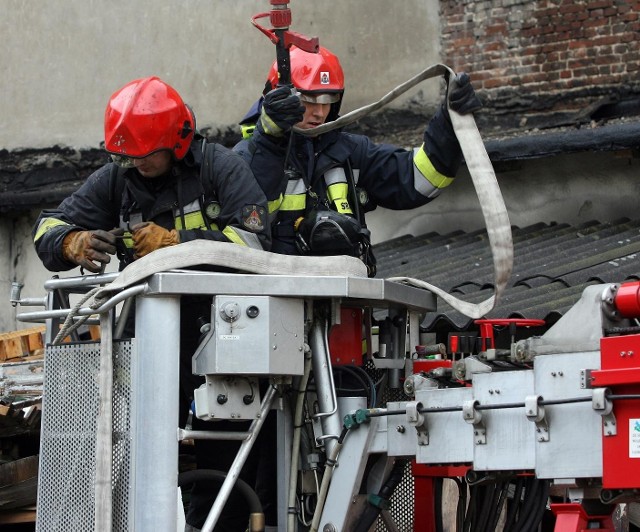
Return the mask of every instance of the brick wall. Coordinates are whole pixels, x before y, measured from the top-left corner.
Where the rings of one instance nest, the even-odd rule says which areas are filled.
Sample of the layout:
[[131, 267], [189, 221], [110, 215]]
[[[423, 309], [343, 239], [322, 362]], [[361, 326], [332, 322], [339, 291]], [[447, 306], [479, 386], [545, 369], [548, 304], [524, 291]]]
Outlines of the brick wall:
[[474, 85], [491, 104], [492, 110], [501, 113], [517, 112], [522, 113], [575, 111], [600, 102], [640, 98], [640, 0], [497, 0], [491, 1], [447, 0], [441, 2], [443, 60], [457, 71], [464, 70], [471, 73]]

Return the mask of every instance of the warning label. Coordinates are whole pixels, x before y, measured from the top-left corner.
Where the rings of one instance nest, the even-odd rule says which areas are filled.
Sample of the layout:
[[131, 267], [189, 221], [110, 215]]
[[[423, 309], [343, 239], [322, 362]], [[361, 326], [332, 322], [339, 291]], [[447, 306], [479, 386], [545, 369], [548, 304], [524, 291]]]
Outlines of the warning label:
[[640, 458], [640, 419], [629, 419], [629, 458]]

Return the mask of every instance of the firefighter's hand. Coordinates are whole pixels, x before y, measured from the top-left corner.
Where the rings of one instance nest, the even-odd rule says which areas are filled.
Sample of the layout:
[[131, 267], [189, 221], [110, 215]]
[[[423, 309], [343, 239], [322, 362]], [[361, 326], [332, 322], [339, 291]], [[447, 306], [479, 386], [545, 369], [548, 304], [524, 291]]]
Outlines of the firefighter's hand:
[[293, 94], [290, 86], [283, 86], [275, 89], [266, 94], [263, 101], [261, 114], [258, 122], [257, 127], [261, 132], [272, 136], [279, 137], [289, 130], [296, 124], [302, 121], [305, 112], [305, 108], [301, 103], [298, 94]]
[[178, 244], [180, 242], [178, 231], [174, 229], [168, 230], [152, 222], [142, 222], [131, 227], [132, 236], [134, 251], [134, 259], [140, 258], [148, 254], [157, 249]]
[[456, 75], [450, 82], [452, 86], [449, 96], [449, 104], [450, 108], [462, 115], [472, 113], [476, 111], [482, 107], [482, 103], [478, 98], [471, 84], [469, 75], [463, 72]]
[[93, 273], [99, 273], [110, 260], [110, 256], [116, 253], [116, 233], [103, 230], [93, 230], [91, 231], [74, 231], [67, 234], [63, 240], [62, 247], [62, 252], [65, 259]]

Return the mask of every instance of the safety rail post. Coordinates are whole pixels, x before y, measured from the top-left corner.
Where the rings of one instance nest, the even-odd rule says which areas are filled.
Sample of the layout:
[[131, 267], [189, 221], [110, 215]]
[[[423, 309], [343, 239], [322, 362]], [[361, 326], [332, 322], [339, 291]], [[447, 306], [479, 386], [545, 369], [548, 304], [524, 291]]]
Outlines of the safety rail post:
[[133, 466], [132, 506], [134, 510], [134, 529], [146, 532], [172, 532], [176, 531], [177, 507], [179, 397], [180, 313], [180, 296], [164, 296], [137, 297], [136, 308], [136, 355], [132, 365], [132, 388], [134, 396], [131, 415], [132, 433], [132, 455], [135, 459]]

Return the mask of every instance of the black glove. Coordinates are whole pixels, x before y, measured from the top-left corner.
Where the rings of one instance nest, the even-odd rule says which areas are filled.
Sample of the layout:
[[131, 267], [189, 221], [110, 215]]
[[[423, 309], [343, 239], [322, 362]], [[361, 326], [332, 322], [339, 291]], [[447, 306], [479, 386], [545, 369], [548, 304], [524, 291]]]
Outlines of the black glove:
[[297, 123], [302, 121], [305, 110], [297, 94], [292, 94], [290, 86], [282, 86], [271, 91], [266, 94], [263, 101], [261, 114], [257, 124], [257, 128], [266, 134], [278, 137], [282, 135]]
[[482, 104], [478, 98], [470, 82], [470, 78], [467, 73], [463, 72], [456, 75], [450, 82], [453, 85], [449, 95], [449, 102], [450, 108], [462, 115], [472, 113], [481, 108]]

